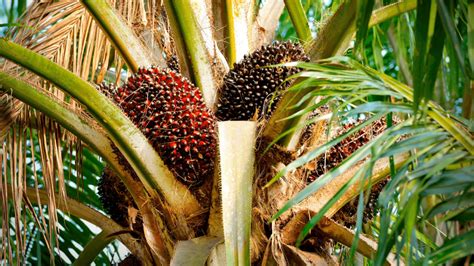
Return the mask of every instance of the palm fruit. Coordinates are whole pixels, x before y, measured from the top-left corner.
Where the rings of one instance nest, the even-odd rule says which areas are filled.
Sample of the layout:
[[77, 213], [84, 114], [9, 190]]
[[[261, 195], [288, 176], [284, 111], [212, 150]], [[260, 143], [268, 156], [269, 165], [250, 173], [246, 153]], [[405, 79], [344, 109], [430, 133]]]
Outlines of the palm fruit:
[[138, 266], [142, 265], [141, 261], [134, 255], [130, 253], [127, 257], [117, 264], [119, 266]]
[[[274, 110], [276, 102], [280, 99], [274, 92], [285, 89], [289, 84], [285, 80], [290, 76], [300, 71], [297, 67], [267, 67], [267, 66], [296, 61], [309, 61], [301, 45], [290, 42], [276, 42], [270, 45], [261, 47], [250, 55], [246, 55], [239, 63], [234, 64], [233, 68], [224, 78], [224, 82], [219, 92], [219, 98], [217, 106], [216, 117], [220, 120], [249, 120], [253, 118], [257, 111], [260, 118], [267, 110], [267, 115]], [[271, 104], [270, 108], [267, 107]]]
[[175, 55], [171, 55], [167, 60], [167, 65], [170, 69], [175, 71], [179, 73], [181, 72], [177, 56]]
[[139, 69], [137, 73], [130, 77], [124, 85], [112, 92], [114, 101], [118, 104], [133, 123], [141, 130], [170, 169], [182, 182], [190, 186], [195, 186], [200, 184], [213, 173], [216, 148], [215, 123], [215, 118], [212, 112], [206, 107], [199, 89], [188, 80], [173, 70], [152, 67]]
[[103, 94], [108, 98], [112, 100], [113, 100], [114, 92], [115, 94], [116, 89], [115, 85], [113, 83], [105, 84], [107, 83], [102, 83], [98, 85], [97, 85], [96, 89]]

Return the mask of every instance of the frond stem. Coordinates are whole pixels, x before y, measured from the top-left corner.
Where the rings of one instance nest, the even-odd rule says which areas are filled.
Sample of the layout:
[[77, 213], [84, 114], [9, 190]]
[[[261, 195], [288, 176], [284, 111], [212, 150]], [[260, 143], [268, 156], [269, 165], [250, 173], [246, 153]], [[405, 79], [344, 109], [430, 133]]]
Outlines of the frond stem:
[[195, 14], [193, 11], [193, 6], [190, 0], [176, 0], [165, 2], [172, 8], [166, 9], [171, 11], [179, 24], [181, 35], [182, 36], [187, 50], [187, 54], [191, 62], [193, 78], [196, 84], [201, 90], [207, 106], [211, 109], [213, 109], [216, 99], [217, 88], [215, 80], [209, 53], [204, 40]]
[[225, 33], [228, 41], [227, 50], [227, 60], [229, 64], [230, 68], [232, 68], [234, 64], [235, 62], [236, 64], [236, 46], [235, 29], [234, 25], [233, 4], [233, 0], [226, 0], [225, 3], [225, 11], [227, 27], [226, 26]]
[[304, 43], [305, 43], [311, 40], [312, 36], [307, 17], [304, 10], [300, 0], [285, 0], [285, 5], [287, 9], [294, 27], [299, 39]]

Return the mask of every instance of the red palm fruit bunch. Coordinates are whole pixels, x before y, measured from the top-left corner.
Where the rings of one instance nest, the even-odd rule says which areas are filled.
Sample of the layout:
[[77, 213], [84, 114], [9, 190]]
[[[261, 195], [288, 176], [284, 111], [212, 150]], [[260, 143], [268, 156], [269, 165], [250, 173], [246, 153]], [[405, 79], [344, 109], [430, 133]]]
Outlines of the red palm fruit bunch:
[[206, 107], [199, 89], [193, 85], [190, 81], [173, 70], [152, 67], [148, 68], [142, 68], [135, 74], [129, 78], [125, 84], [116, 90], [111, 90], [111, 97], [121, 108], [129, 118], [144, 134], [173, 173], [184, 183], [191, 186], [198, 186], [207, 178], [213, 174], [214, 160], [216, 149], [215, 118], [211, 111]]
[[[100, 84], [97, 89], [114, 101], [143, 133], [152, 144], [166, 164], [180, 181], [190, 186], [197, 187], [213, 174], [214, 168], [214, 159], [216, 150], [215, 117], [205, 105], [200, 90], [193, 85], [185, 78], [173, 70], [152, 67], [147, 69], [142, 68], [134, 75], [130, 77], [124, 85], [117, 89], [113, 84]], [[110, 169], [105, 168], [98, 186], [101, 202], [105, 209], [112, 219], [123, 226], [128, 227], [130, 223], [128, 212], [128, 208], [137, 208], [131, 196], [122, 182]], [[135, 232], [141, 233], [142, 229], [142, 222], [139, 218], [132, 226]], [[132, 172], [132, 176], [136, 177], [128, 163], [123, 156], [119, 155], [119, 161]]]
[[[224, 83], [219, 93], [216, 115], [219, 120], [249, 120], [253, 118], [257, 111], [260, 118], [266, 110], [268, 115], [273, 111], [279, 98], [275, 93], [279, 90], [283, 90], [290, 84], [285, 82], [288, 77], [300, 71], [300, 69], [293, 67], [271, 67], [269, 66], [296, 61], [309, 61], [309, 58], [305, 55], [303, 47], [297, 43], [287, 42], [277, 42], [262, 47], [251, 54], [246, 56], [238, 63], [234, 64], [233, 68], [224, 78]], [[271, 102], [271, 108], [267, 107]]]

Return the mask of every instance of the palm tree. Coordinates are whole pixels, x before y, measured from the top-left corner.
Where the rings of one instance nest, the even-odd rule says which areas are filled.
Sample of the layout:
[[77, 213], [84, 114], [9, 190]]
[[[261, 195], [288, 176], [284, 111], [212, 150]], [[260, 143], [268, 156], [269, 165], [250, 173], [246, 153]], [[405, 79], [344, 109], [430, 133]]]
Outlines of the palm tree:
[[[321, 2], [291, 0], [279, 1], [154, 1], [81, 1], [65, 0], [34, 2], [0, 41], [1, 70], [0, 75], [1, 143], [2, 249], [0, 260], [8, 263], [44, 263], [107, 264], [118, 248], [112, 241], [119, 240], [132, 253], [122, 263], [191, 265], [198, 264], [330, 264], [362, 262], [377, 264], [438, 264], [457, 260], [468, 264], [474, 243], [473, 216], [473, 185], [472, 92], [474, 88], [474, 56], [473, 52], [474, 4], [469, 1], [368, 1], [358, 0]], [[256, 50], [274, 40], [297, 38], [304, 46], [309, 62], [287, 62], [262, 68], [296, 70], [276, 96], [271, 114], [248, 121], [216, 121], [216, 159], [207, 156], [215, 168], [200, 185], [186, 183], [148, 137], [148, 133], [134, 124], [126, 103], [116, 101], [108, 95], [127, 82], [127, 77], [154, 66], [176, 69], [198, 87], [204, 101], [199, 114], [219, 112], [218, 105], [229, 78], [225, 75]], [[102, 203], [95, 189], [100, 178], [102, 183]], [[118, 205], [118, 215], [102, 204]]]

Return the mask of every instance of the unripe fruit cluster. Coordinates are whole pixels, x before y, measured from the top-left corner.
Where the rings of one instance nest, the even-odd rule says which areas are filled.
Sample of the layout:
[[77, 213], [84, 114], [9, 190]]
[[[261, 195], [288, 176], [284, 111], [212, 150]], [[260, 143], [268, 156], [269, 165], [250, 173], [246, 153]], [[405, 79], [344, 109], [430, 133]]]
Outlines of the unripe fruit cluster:
[[289, 83], [284, 81], [290, 76], [299, 72], [299, 68], [282, 66], [274, 67], [270, 66], [295, 61], [309, 61], [308, 57], [305, 55], [303, 47], [297, 43], [287, 42], [276, 42], [270, 45], [262, 47], [251, 54], [245, 56], [240, 62], [235, 64], [232, 70], [225, 76], [223, 85], [219, 93], [219, 98], [216, 115], [218, 119], [223, 121], [230, 120], [250, 120], [255, 116], [256, 112], [259, 117], [263, 117], [263, 113], [270, 114], [275, 108], [276, 103], [279, 99], [277, 92], [286, 88]]

